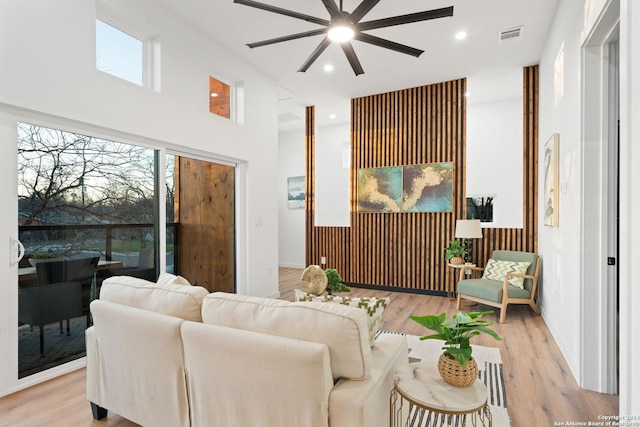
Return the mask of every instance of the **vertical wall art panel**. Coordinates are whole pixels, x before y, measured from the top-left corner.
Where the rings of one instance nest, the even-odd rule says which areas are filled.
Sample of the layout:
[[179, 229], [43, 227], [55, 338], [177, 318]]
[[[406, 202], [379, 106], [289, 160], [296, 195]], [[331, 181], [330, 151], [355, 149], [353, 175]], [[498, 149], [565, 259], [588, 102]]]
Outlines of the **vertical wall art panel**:
[[556, 132], [544, 145], [544, 163], [543, 167], [544, 177], [544, 225], [553, 227], [557, 227], [559, 215], [558, 208], [559, 191], [558, 186], [558, 145], [559, 137]]
[[[351, 227], [313, 227], [314, 152], [314, 108], [307, 108], [307, 187], [306, 264], [320, 264], [321, 257], [326, 257], [326, 268], [337, 268], [346, 282], [397, 288], [414, 292], [444, 293], [452, 274], [444, 259], [443, 249], [454, 236], [455, 220], [466, 217], [465, 163], [466, 133], [466, 78], [436, 84], [355, 99], [351, 100], [351, 132], [352, 164], [350, 173], [351, 213]], [[358, 212], [358, 173], [359, 169], [386, 168], [427, 163], [451, 163], [452, 187], [451, 212], [424, 212], [400, 213]], [[537, 251], [537, 143], [538, 66], [524, 68], [523, 76], [524, 116], [523, 154], [524, 158], [524, 229], [484, 229], [484, 239], [473, 239], [474, 261], [483, 266], [494, 249]]]
[[305, 177], [303, 176], [299, 176], [295, 177], [287, 177], [287, 200], [289, 209], [301, 209], [305, 207], [305, 194], [306, 196]]

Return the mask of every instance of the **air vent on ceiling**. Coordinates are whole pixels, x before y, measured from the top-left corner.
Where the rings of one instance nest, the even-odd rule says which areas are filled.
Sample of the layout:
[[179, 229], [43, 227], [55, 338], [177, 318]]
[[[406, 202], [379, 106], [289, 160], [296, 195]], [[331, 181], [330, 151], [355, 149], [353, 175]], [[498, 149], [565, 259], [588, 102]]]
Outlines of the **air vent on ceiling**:
[[301, 117], [293, 113], [289, 112], [285, 113], [283, 113], [278, 115], [278, 121], [279, 123], [283, 123], [292, 121], [301, 120]]
[[517, 40], [521, 39], [523, 26], [513, 28], [504, 30], [499, 32], [499, 36], [498, 38], [499, 44], [509, 43]]

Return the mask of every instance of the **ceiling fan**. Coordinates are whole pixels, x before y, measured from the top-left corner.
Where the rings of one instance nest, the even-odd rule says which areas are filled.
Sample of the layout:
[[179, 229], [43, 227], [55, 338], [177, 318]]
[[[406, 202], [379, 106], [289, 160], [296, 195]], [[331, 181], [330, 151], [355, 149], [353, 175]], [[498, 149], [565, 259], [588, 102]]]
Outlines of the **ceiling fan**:
[[347, 58], [356, 76], [365, 73], [357, 57], [350, 40], [354, 39], [359, 41], [417, 57], [425, 51], [365, 33], [363, 31], [434, 19], [453, 16], [453, 6], [426, 11], [361, 22], [364, 17], [380, 0], [364, 0], [350, 13], [343, 10], [341, 0], [339, 8], [335, 0], [321, 0], [330, 15], [330, 20], [323, 19], [255, 1], [251, 0], [234, 0], [234, 3], [240, 4], [306, 21], [323, 26], [324, 28], [284, 36], [247, 44], [250, 48], [254, 48], [296, 39], [325, 34], [324, 38], [303, 64], [298, 71], [304, 73], [333, 41], [339, 43]]

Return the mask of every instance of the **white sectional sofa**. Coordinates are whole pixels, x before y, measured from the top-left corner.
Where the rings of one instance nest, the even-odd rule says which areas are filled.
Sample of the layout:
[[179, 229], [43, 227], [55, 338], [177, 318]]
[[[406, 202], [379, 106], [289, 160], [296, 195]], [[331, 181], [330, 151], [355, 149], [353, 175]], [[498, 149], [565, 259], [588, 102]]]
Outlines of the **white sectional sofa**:
[[383, 334], [370, 346], [365, 310], [328, 303], [300, 303], [222, 293], [208, 293], [204, 288], [170, 283], [158, 284], [130, 277], [112, 277], [104, 281], [99, 299], [91, 303], [94, 325], [86, 331], [87, 353], [87, 396], [96, 419], [105, 417], [109, 410], [143, 426], [193, 427], [296, 426], [368, 427], [389, 426], [389, 399], [396, 369], [408, 363], [406, 339], [401, 335]]

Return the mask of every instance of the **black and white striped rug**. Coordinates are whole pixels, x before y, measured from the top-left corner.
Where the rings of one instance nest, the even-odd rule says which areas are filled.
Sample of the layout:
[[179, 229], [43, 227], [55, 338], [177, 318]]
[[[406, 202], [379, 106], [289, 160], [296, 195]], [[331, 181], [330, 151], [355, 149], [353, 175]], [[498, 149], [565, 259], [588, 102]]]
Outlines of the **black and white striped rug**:
[[[508, 427], [512, 425], [508, 414], [506, 394], [504, 384], [503, 367], [499, 348], [472, 345], [473, 351], [473, 356], [478, 366], [479, 378], [485, 385], [489, 391], [488, 401], [492, 415], [492, 425], [495, 427]], [[409, 362], [423, 361], [437, 365], [437, 361], [442, 352], [443, 341], [434, 340], [420, 340], [419, 336], [411, 335], [406, 335], [409, 351]], [[383, 331], [379, 331], [378, 334], [398, 334], [395, 332]]]

